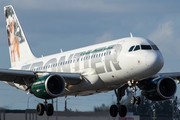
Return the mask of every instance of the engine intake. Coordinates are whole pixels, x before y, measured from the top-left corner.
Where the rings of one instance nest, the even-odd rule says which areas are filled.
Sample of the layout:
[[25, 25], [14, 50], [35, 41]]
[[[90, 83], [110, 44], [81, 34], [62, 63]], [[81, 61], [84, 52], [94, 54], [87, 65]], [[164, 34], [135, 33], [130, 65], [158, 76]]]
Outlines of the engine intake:
[[65, 84], [64, 80], [61, 76], [57, 75], [52, 75], [48, 77], [45, 83], [45, 87], [49, 95], [56, 97], [60, 95], [64, 90], [65, 88]]
[[165, 77], [161, 78], [157, 78], [150, 81], [146, 84], [145, 84], [144, 88], [141, 93], [142, 93], [142, 95], [151, 100], [157, 101], [161, 101], [166, 100], [173, 98], [174, 94], [175, 95], [177, 87], [175, 82], [172, 78], [168, 77]]
[[57, 75], [45, 75], [47, 76], [40, 77], [32, 84], [31, 89], [31, 93], [35, 95], [37, 97], [44, 99], [49, 99], [57, 97], [61, 95], [65, 88], [65, 82], [63, 78], [61, 76]]

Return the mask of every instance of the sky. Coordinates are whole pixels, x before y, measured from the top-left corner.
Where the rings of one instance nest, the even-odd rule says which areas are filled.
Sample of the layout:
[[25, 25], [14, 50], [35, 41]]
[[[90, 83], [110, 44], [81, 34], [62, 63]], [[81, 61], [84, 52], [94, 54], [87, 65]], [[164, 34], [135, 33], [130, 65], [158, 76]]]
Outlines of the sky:
[[[134, 35], [132, 36], [147, 38], [154, 42], [159, 48], [163, 55], [165, 63], [163, 68], [160, 72], [180, 72], [180, 56], [179, 52], [180, 40], [180, 8], [179, 10], [180, 1], [176, 0], [123, 0], [50, 0], [0, 0], [0, 55], [2, 56], [0, 60], [0, 68], [10, 68], [10, 63], [8, 43], [5, 25], [5, 20], [3, 7], [7, 5], [12, 5], [14, 8], [32, 51], [36, 57], [44, 56], [60, 52], [60, 49], [66, 51], [94, 44], [126, 37], [130, 37], [130, 32]], [[35, 109], [37, 104], [44, 101], [31, 95], [11, 87], [0, 81], [0, 107], [4, 107], [10, 109], [27, 109], [25, 108]], [[74, 110], [85, 111], [89, 111], [93, 110], [94, 106], [99, 106], [103, 103], [110, 106], [116, 99], [114, 92], [105, 93], [84, 97], [73, 97], [75, 96], [68, 97], [68, 108]], [[64, 110], [64, 98], [59, 98], [54, 100], [54, 101], [58, 100], [58, 110]], [[180, 90], [178, 90], [176, 95], [180, 97]]]

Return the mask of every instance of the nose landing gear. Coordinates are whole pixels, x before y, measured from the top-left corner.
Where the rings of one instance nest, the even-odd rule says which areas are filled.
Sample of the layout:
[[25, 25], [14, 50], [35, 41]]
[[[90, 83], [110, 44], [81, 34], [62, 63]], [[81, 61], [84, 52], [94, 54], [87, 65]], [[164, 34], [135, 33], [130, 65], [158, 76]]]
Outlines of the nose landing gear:
[[135, 104], [139, 105], [141, 101], [140, 97], [138, 96], [136, 96], [136, 90], [137, 92], [136, 84], [139, 82], [136, 82], [133, 80], [129, 81], [128, 82], [129, 87], [133, 90], [133, 96], [131, 98], [130, 102], [133, 106]]

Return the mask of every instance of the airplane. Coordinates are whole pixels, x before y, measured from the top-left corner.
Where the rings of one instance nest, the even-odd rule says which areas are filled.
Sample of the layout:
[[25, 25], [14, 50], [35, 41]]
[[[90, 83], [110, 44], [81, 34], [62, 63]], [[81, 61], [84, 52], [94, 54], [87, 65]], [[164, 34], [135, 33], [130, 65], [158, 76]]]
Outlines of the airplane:
[[150, 40], [143, 38], [130, 36], [130, 37], [123, 38], [89, 46], [73, 50], [47, 56], [43, 56], [39, 58], [35, 57], [30, 48], [12, 5], [4, 6], [4, 10], [9, 47], [9, 51], [11, 64], [11, 68], [7, 69], [0, 69], [0, 80], [11, 86], [32, 94], [39, 98], [44, 99], [44, 103], [39, 103], [36, 108], [37, 113], [40, 117], [45, 111], [48, 116], [53, 115], [54, 109], [53, 105], [47, 103], [47, 100], [53, 99], [58, 97], [77, 96], [84, 96], [96, 94], [115, 90], [114, 91], [117, 98], [117, 104], [111, 106], [109, 112], [112, 117], [116, 117], [118, 113], [120, 117], [125, 117], [127, 113], [127, 107], [120, 104], [121, 99], [125, 94], [125, 90], [129, 87], [133, 89], [133, 95], [130, 101], [133, 104], [140, 104], [140, 97], [136, 96], [137, 86], [141, 90], [142, 95], [151, 100], [156, 101], [164, 101], [173, 98], [176, 92], [177, 86], [175, 80], [180, 78], [180, 73], [158, 73], [162, 68], [164, 64], [163, 56], [157, 46]]

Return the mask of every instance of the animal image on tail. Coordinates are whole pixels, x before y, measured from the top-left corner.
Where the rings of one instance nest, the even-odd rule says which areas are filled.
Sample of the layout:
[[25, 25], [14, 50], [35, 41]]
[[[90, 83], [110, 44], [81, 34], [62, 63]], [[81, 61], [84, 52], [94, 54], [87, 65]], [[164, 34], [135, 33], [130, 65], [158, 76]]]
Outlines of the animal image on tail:
[[9, 46], [11, 59], [11, 62], [15, 62], [20, 61], [20, 55], [19, 44], [25, 41], [22, 36], [22, 35], [21, 31], [22, 33], [20, 26], [18, 25], [18, 21], [16, 16], [12, 8], [10, 7], [6, 7], [5, 14], [6, 24], [8, 39]]
[[12, 62], [16, 62], [18, 60], [19, 61], [20, 60], [19, 49], [19, 41], [17, 36], [15, 35], [14, 30], [14, 18], [10, 23], [10, 19], [9, 22], [8, 28], [9, 28], [8, 34], [9, 42], [9, 46], [11, 53], [11, 58]]

